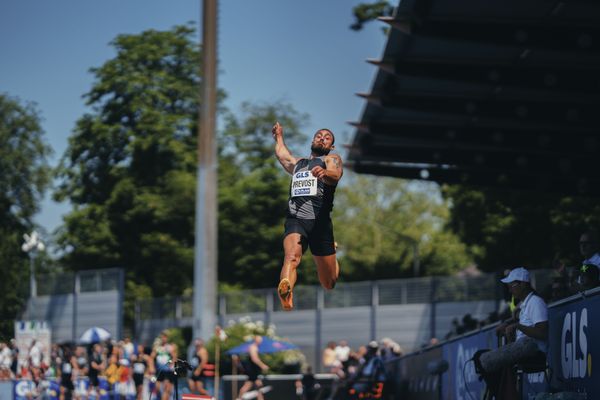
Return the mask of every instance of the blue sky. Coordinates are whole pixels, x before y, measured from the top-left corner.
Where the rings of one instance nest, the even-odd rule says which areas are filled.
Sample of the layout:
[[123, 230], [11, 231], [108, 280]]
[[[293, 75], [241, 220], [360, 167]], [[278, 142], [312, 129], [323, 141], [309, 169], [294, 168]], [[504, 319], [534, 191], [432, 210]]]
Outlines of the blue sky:
[[[310, 114], [311, 120], [305, 134], [310, 135], [318, 128], [328, 127], [341, 136], [351, 137], [353, 130], [346, 122], [359, 120], [365, 102], [354, 94], [369, 91], [377, 69], [366, 62], [367, 58], [380, 58], [385, 42], [380, 23], [369, 24], [360, 32], [351, 31], [348, 26], [353, 22], [351, 10], [361, 0], [221, 0], [219, 7], [218, 49], [219, 63], [218, 86], [228, 94], [225, 105], [235, 111], [243, 101], [269, 102], [284, 99], [301, 112]], [[0, 92], [36, 103], [42, 117], [47, 140], [55, 152], [50, 164], [55, 165], [66, 148], [68, 138], [76, 121], [86, 111], [81, 96], [91, 88], [92, 79], [89, 68], [99, 66], [115, 55], [109, 42], [119, 34], [136, 34], [148, 29], [164, 30], [191, 21], [200, 22], [202, 0], [1, 0], [0, 5]], [[61, 225], [61, 215], [69, 210], [69, 204], [58, 204], [46, 198], [35, 220], [49, 232]]]

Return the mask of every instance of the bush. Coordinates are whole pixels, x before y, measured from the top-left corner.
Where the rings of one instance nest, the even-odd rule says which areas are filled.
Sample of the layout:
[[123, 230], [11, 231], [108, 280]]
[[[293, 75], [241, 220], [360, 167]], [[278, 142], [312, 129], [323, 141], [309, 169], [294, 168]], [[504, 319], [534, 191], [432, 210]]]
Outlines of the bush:
[[[243, 317], [236, 321], [230, 320], [227, 327], [223, 329], [227, 338], [219, 343], [220, 351], [220, 356], [221, 372], [229, 374], [232, 372], [231, 367], [231, 356], [225, 353], [230, 349], [249, 341], [253, 339], [255, 335], [265, 336], [277, 340], [286, 340], [276, 336], [276, 328], [274, 324], [267, 326], [261, 321], [253, 322], [250, 317]], [[261, 360], [269, 366], [269, 373], [297, 373], [306, 361], [304, 354], [298, 350], [289, 350], [281, 352], [268, 354], [260, 354]], [[214, 335], [206, 345], [212, 361], [214, 361], [216, 338]]]

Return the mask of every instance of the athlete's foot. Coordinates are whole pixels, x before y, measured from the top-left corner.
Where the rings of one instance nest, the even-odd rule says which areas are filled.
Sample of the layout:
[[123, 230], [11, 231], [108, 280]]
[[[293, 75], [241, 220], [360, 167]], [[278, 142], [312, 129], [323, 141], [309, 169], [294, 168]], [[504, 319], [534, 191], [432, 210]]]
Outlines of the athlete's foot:
[[283, 309], [287, 311], [291, 310], [293, 307], [293, 293], [291, 289], [291, 284], [288, 278], [282, 278], [278, 286], [278, 295], [280, 299], [281, 303]]

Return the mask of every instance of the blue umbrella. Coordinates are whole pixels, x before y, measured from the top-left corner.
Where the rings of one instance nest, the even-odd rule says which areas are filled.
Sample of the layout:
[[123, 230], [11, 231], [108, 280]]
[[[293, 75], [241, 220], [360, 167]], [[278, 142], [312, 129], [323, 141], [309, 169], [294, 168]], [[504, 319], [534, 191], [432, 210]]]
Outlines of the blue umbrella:
[[[289, 342], [275, 340], [271, 338], [263, 336], [263, 340], [258, 347], [260, 353], [273, 353], [281, 351], [297, 349], [299, 347]], [[252, 340], [235, 347], [231, 349], [226, 352], [228, 354], [239, 354], [248, 353], [248, 350], [251, 344], [255, 342]]]
[[109, 339], [111, 336], [110, 332], [103, 328], [99, 327], [93, 327], [86, 330], [79, 339], [80, 343], [97, 343]]

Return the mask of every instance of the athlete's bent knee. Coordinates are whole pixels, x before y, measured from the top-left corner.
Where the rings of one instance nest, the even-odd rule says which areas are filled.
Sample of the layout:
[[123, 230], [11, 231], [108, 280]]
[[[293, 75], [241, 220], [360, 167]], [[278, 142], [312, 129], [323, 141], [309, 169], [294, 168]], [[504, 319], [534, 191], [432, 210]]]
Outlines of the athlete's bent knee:
[[295, 268], [297, 267], [300, 262], [300, 256], [299, 256], [295, 254], [290, 254], [285, 256], [285, 263], [290, 265], [290, 267]]
[[322, 287], [328, 290], [330, 290], [334, 289], [336, 283], [336, 279], [334, 278], [330, 278], [322, 280], [321, 279], [321, 283]]

